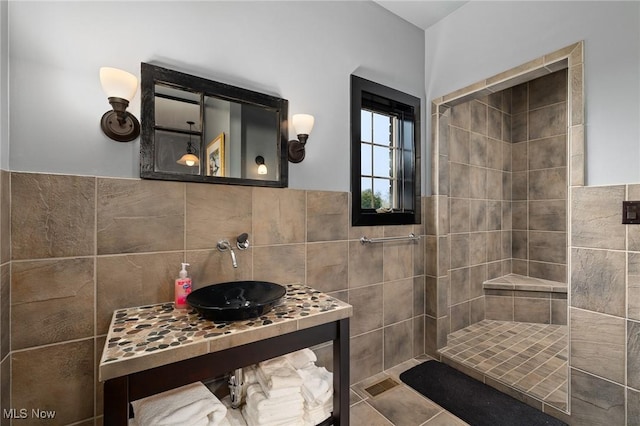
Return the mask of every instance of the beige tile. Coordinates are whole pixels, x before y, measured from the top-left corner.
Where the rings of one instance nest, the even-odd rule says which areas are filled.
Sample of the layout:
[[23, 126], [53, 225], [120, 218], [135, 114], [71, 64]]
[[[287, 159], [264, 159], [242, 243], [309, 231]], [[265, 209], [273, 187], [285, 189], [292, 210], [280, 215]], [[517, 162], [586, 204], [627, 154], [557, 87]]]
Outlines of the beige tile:
[[185, 262], [190, 264], [189, 270], [191, 271], [193, 289], [197, 289], [205, 286], [211, 284], [231, 281], [248, 280], [253, 279], [253, 257], [254, 248], [245, 251], [235, 250], [238, 267], [234, 269], [229, 251], [221, 252], [217, 249], [187, 251], [185, 257]]
[[562, 70], [546, 75], [529, 82], [529, 110], [535, 109], [567, 101], [567, 69]]
[[625, 425], [625, 396], [624, 387], [575, 369], [571, 368], [570, 374], [571, 378], [571, 416], [572, 424], [581, 425]]
[[638, 320], [640, 320], [640, 253], [636, 253], [628, 252], [628, 280], [627, 284], [628, 288], [628, 318]]
[[350, 322], [350, 334], [354, 336], [369, 332], [383, 326], [384, 320], [383, 305], [384, 307], [383, 284], [375, 285], [349, 290], [349, 303], [353, 308], [353, 316]]
[[547, 299], [543, 299], [519, 297], [514, 297], [513, 301], [514, 303], [514, 321], [519, 322], [529, 322], [545, 324], [550, 323], [551, 316], [550, 307], [550, 301]]
[[413, 357], [413, 349], [412, 345], [413, 339], [413, 320], [409, 319], [395, 324], [384, 327], [384, 369], [388, 369], [396, 365], [408, 360]]
[[383, 287], [384, 326], [386, 326], [410, 319], [414, 316], [412, 308], [414, 304], [414, 278], [409, 278], [396, 281], [384, 282]]
[[543, 262], [530, 261], [528, 266], [529, 268], [529, 275], [533, 277], [564, 283], [567, 282], [567, 264], [559, 264]]
[[525, 111], [513, 114], [511, 118], [511, 140], [513, 143], [524, 142], [528, 140], [529, 115], [527, 111]]
[[357, 336], [351, 337], [350, 342], [350, 384], [359, 382], [378, 373], [382, 372], [383, 368], [383, 333], [381, 328], [377, 330]]
[[456, 127], [451, 127], [449, 131], [449, 161], [457, 163], [469, 164], [470, 156], [470, 132]]
[[469, 177], [470, 181], [469, 188], [469, 194], [470, 198], [477, 199], [483, 199], [487, 198], [487, 171], [485, 168], [470, 166], [469, 171]]
[[529, 172], [529, 185], [528, 198], [531, 200], [567, 199], [566, 167], [560, 167], [558, 168], [537, 170]]
[[481, 135], [477, 133], [471, 133], [469, 139], [469, 164], [482, 167], [486, 167], [487, 163], [487, 147], [488, 141], [486, 136]]
[[491, 296], [487, 295], [485, 298], [485, 315], [486, 319], [505, 321], [514, 321], [514, 302], [512, 297]]
[[12, 266], [11, 291], [11, 333], [13, 350], [87, 337], [94, 335], [94, 304], [95, 291], [94, 278], [94, 260], [90, 258], [77, 258], [75, 259], [66, 259], [22, 262], [14, 262]]
[[572, 187], [571, 207], [572, 235], [572, 245], [578, 247], [584, 247], [614, 249], [625, 249], [625, 225], [621, 225], [620, 212], [620, 207], [625, 196], [625, 186], [595, 187]]
[[470, 125], [470, 107], [469, 103], [462, 103], [457, 105], [456, 105], [450, 109], [451, 116], [449, 121], [451, 125], [464, 129], [468, 130]]
[[640, 391], [636, 391], [630, 388], [627, 388], [627, 424], [636, 426], [640, 424]]
[[[11, 374], [11, 357], [3, 357], [0, 363], [0, 378], [2, 379], [0, 382], [0, 404], [4, 407], [12, 407], [11, 400], [11, 382], [10, 378]], [[9, 426], [12, 421], [5, 416], [0, 419], [0, 425], [5, 426]]]
[[584, 124], [584, 83], [583, 64], [578, 64], [569, 68], [569, 76], [571, 95], [571, 112], [570, 123], [572, 126]]
[[469, 234], [452, 234], [450, 237], [450, 254], [450, 265], [451, 269], [454, 269], [469, 266]]
[[583, 186], [585, 182], [585, 151], [584, 128], [583, 124], [571, 127], [570, 132], [570, 152], [571, 160], [570, 164], [571, 170], [571, 175], [570, 184], [573, 186]]
[[5, 263], [0, 268], [0, 360], [4, 360], [11, 350], [10, 331], [10, 288], [11, 284], [10, 269], [10, 263]]
[[12, 260], [94, 255], [95, 197], [95, 179], [87, 177], [20, 173], [11, 173], [11, 240]]
[[56, 412], [55, 424], [69, 424], [94, 416], [94, 339], [89, 339], [22, 351], [13, 352], [11, 362], [12, 392], [12, 406], [19, 407], [38, 408], [42, 410], [52, 410]]
[[492, 138], [499, 140], [503, 139], [502, 133], [503, 127], [502, 118], [503, 120], [503, 113], [498, 109], [488, 108], [487, 123], [487, 135]]
[[254, 279], [259, 280], [269, 281], [282, 284], [293, 283], [304, 283], [305, 277], [305, 244], [292, 244], [285, 245], [258, 247], [253, 248], [253, 273]]
[[424, 315], [420, 315], [413, 318], [413, 357], [421, 356], [421, 355], [425, 354], [425, 320]]
[[[501, 142], [491, 138], [486, 139], [486, 167], [493, 169], [499, 170], [503, 170], [503, 146]], [[511, 159], [511, 155], [509, 155], [509, 160]]]
[[487, 136], [487, 105], [477, 100], [473, 100], [475, 101], [470, 102], [470, 131], [483, 135]]
[[567, 134], [531, 141], [527, 144], [529, 149], [528, 156], [528, 166], [530, 170], [563, 167], [567, 166]]
[[527, 171], [528, 163], [528, 157], [529, 141], [521, 141], [523, 142], [513, 143], [512, 146], [512, 171], [516, 172], [520, 172]]
[[624, 363], [625, 353], [625, 323], [624, 319], [579, 309], [570, 308], [571, 323], [571, 349], [570, 358], [572, 366], [607, 379], [623, 384], [625, 380], [625, 367]]
[[187, 183], [186, 188], [186, 249], [207, 249], [216, 247], [217, 242], [224, 239], [230, 241], [234, 248], [237, 236], [243, 233], [248, 233], [250, 243], [255, 245], [254, 236], [252, 232], [252, 188], [230, 185], [205, 185], [197, 183]]
[[529, 111], [528, 123], [529, 131], [529, 139], [539, 139], [558, 135], [565, 134], [567, 130], [566, 109], [566, 103], [563, 102], [538, 109]]
[[4, 263], [11, 260], [11, 218], [10, 214], [11, 190], [10, 184], [11, 180], [11, 176], [10, 172], [1, 169], [0, 174], [0, 263]]
[[393, 424], [387, 419], [365, 402], [363, 401], [351, 406], [350, 411], [350, 424], [356, 425], [361, 424], [371, 426], [392, 426]]
[[[566, 231], [567, 227], [567, 202], [564, 200], [531, 200], [528, 204], [529, 229], [541, 231]], [[520, 213], [526, 216], [526, 212]]]
[[253, 231], [254, 245], [259, 246], [263, 245], [301, 243], [305, 241], [306, 232], [305, 227], [306, 196], [305, 191], [287, 189], [265, 188], [253, 188]]
[[424, 315], [425, 311], [426, 278], [425, 276], [417, 276], [413, 278], [413, 298], [412, 296], [413, 304], [413, 316]]
[[311, 191], [307, 191], [307, 242], [320, 241], [345, 240], [348, 238], [348, 226], [349, 220], [348, 213], [349, 209], [348, 202], [348, 194], [343, 192]]
[[566, 234], [563, 232], [529, 231], [528, 235], [529, 259], [530, 260], [566, 264], [567, 258], [567, 245]]
[[309, 244], [306, 245], [306, 278], [307, 285], [324, 292], [330, 292], [348, 289], [348, 241], [338, 241], [336, 242], [329, 242]]
[[470, 281], [469, 268], [461, 268], [461, 269], [450, 270], [450, 278], [451, 282], [450, 287], [450, 301], [451, 305], [469, 301], [469, 293]]
[[486, 248], [487, 244], [487, 233], [483, 232], [477, 232], [469, 234], [469, 265], [476, 265], [484, 263], [487, 261], [487, 252]]
[[184, 184], [175, 182], [150, 181], [100, 178], [97, 182], [97, 254], [137, 253], [142, 252], [179, 250], [184, 248]]
[[424, 424], [424, 426], [463, 426], [468, 424], [446, 411], [442, 411]]
[[450, 322], [451, 332], [457, 331], [470, 325], [470, 311], [469, 302], [467, 301], [450, 307]]
[[470, 179], [469, 174], [469, 166], [465, 164], [451, 163], [450, 166], [449, 176], [450, 184], [450, 194], [452, 197], [465, 198], [469, 198]]
[[383, 282], [383, 244], [368, 244], [364, 245], [357, 241], [349, 241], [349, 288], [353, 288]]
[[[486, 230], [493, 231], [503, 229], [503, 218], [504, 220], [504, 229], [511, 229], [511, 208], [509, 203], [503, 203], [497, 200], [492, 200], [486, 202], [486, 215], [487, 223]], [[506, 207], [503, 211], [503, 206]]]
[[[640, 388], [640, 322], [627, 320], [626, 351], [627, 364], [626, 369], [627, 381], [627, 385], [636, 389]], [[623, 357], [621, 354], [620, 356], [621, 360]]]
[[106, 333], [112, 318], [114, 310], [157, 303], [174, 301], [174, 287], [183, 257], [182, 253], [160, 253], [156, 254], [97, 257], [96, 265], [96, 321], [96, 331], [97, 335]]
[[528, 198], [528, 172], [514, 172], [512, 175], [512, 199], [515, 201], [526, 201]]
[[470, 200], [463, 198], [450, 198], [450, 209], [449, 207], [450, 215], [450, 230], [452, 233], [467, 232], [470, 230]]
[[384, 281], [391, 281], [406, 278], [413, 276], [413, 242], [401, 241], [395, 242], [385, 242], [383, 245], [383, 273]]
[[625, 316], [625, 265], [626, 257], [623, 252], [583, 249], [574, 249], [572, 251], [571, 267], [572, 267], [571, 305], [575, 307], [622, 317]]
[[432, 418], [441, 411], [441, 408], [426, 399], [416, 392], [404, 386], [398, 386], [381, 394], [377, 397], [371, 399], [367, 402], [387, 418], [395, 425], [419, 425]]

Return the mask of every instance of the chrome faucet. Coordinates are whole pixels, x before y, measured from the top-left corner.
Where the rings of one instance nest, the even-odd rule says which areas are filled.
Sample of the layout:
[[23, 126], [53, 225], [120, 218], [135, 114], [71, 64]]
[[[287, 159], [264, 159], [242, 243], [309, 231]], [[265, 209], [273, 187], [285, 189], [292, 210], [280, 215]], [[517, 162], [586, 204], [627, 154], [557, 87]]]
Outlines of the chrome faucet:
[[217, 247], [219, 251], [223, 252], [227, 250], [229, 250], [231, 255], [233, 268], [237, 268], [238, 266], [237, 261], [235, 253], [228, 240], [221, 240], [217, 242]]
[[[218, 250], [222, 252], [229, 250], [231, 255], [233, 268], [237, 268], [238, 266], [236, 256], [234, 251], [231, 245], [228, 240], [220, 240], [217, 244]], [[236, 239], [236, 245], [239, 250], [244, 250], [248, 249], [250, 244], [248, 240], [248, 233], [241, 233]]]

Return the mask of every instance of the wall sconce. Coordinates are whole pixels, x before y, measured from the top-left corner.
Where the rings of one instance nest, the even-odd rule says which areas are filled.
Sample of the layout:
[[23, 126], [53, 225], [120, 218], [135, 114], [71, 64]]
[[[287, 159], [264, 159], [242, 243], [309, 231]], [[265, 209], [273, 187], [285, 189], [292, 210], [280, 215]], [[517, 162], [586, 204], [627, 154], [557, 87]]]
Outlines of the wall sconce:
[[266, 175], [268, 172], [267, 166], [265, 165], [265, 161], [263, 156], [256, 156], [255, 161], [258, 166], [257, 173], [260, 175]]
[[314, 124], [314, 116], [307, 114], [294, 114], [292, 120], [294, 128], [298, 137], [298, 140], [290, 140], [288, 144], [288, 158], [291, 163], [300, 163], [305, 157], [305, 145]]
[[107, 67], [102, 67], [100, 70], [100, 79], [102, 87], [107, 96], [113, 110], [107, 112], [102, 116], [101, 123], [101, 128], [106, 135], [113, 140], [120, 142], [128, 142], [137, 138], [140, 134], [140, 124], [136, 117], [126, 111], [130, 100], [134, 97], [137, 90], [138, 82], [137, 78], [132, 74], [119, 69]]
[[[181, 165], [185, 165], [191, 167], [195, 166], [199, 166], [200, 162], [199, 157], [193, 154], [197, 152], [193, 147], [191, 140], [191, 132], [189, 136], [186, 153], [176, 162]], [[195, 124], [193, 121], [188, 121], [190, 133], [192, 130], [192, 125]]]

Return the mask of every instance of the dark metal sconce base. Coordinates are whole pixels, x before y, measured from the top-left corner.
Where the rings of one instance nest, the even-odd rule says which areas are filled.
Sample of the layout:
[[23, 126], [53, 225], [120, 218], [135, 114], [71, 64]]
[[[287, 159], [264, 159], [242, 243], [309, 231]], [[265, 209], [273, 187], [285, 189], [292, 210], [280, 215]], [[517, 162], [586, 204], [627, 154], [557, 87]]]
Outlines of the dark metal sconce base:
[[120, 122], [117, 113], [112, 110], [107, 112], [102, 116], [101, 123], [101, 128], [106, 135], [113, 140], [120, 142], [129, 142], [137, 138], [140, 134], [140, 124], [136, 117], [127, 112], [124, 112], [125, 116], [122, 125]]
[[288, 158], [290, 162], [295, 163], [299, 163], [303, 161], [305, 157], [305, 145], [309, 135], [303, 134], [298, 135], [299, 140], [292, 140], [288, 142]]

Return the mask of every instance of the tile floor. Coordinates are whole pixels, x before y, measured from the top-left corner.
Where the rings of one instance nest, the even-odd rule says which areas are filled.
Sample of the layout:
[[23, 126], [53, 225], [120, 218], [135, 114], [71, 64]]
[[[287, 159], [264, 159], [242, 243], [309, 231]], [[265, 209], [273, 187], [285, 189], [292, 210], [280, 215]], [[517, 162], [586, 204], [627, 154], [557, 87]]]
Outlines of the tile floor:
[[[562, 409], [566, 409], [567, 379], [567, 337], [566, 326], [485, 320], [450, 335], [448, 346], [442, 350], [443, 355], [464, 367], [472, 369], [474, 378], [481, 379], [485, 375], [546, 403]], [[424, 356], [403, 363], [351, 386], [350, 424], [357, 426], [361, 425], [374, 426], [380, 425], [411, 426], [455, 426], [467, 424], [408, 386], [399, 379], [399, 375], [406, 370], [431, 358]], [[386, 378], [391, 378], [399, 384], [375, 396], [371, 396], [365, 389]]]
[[496, 380], [514, 389], [562, 410], [566, 410], [568, 389], [567, 346], [567, 326], [547, 324], [485, 320], [448, 335], [448, 345], [440, 351], [444, 360], [451, 360], [480, 374]]

